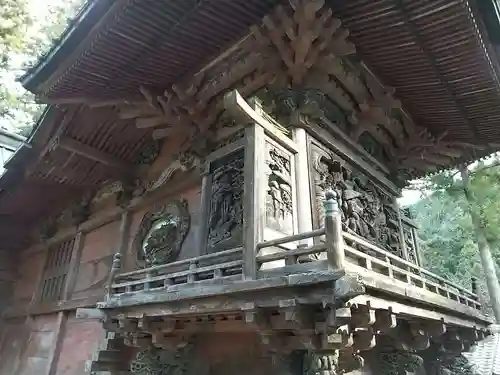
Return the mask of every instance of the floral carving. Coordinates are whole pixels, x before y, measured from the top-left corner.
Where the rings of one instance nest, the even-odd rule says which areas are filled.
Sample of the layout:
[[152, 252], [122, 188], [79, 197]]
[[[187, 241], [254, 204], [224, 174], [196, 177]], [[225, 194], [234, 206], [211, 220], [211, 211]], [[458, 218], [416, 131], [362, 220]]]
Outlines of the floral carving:
[[152, 211], [146, 214], [141, 223], [139, 231], [136, 237], [135, 244], [139, 262], [144, 266], [164, 264], [174, 261], [177, 257], [181, 249], [182, 244], [189, 230], [190, 222], [190, 217], [185, 200], [178, 201], [176, 200], [156, 208]]

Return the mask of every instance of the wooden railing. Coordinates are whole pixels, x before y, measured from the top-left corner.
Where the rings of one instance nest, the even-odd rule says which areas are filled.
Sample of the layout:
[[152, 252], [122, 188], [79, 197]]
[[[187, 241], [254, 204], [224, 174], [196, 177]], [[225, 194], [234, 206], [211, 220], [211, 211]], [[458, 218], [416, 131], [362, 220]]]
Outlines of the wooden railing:
[[198, 282], [209, 282], [215, 280], [219, 282], [242, 279], [242, 267], [243, 263], [242, 256], [243, 249], [240, 247], [224, 251], [170, 263], [124, 273], [117, 273], [121, 266], [120, 257], [115, 255], [113, 265], [108, 283], [107, 294], [109, 299], [112, 295], [162, 289], [168, 289], [170, 286], [182, 284], [190, 284]]
[[[358, 273], [363, 272], [410, 286], [417, 289], [423, 290], [467, 306], [477, 309], [481, 308], [477, 294], [447, 280], [415, 264], [405, 260], [354, 234], [341, 230], [341, 217], [334, 192], [327, 192], [325, 202], [325, 223], [324, 228], [258, 243], [255, 249], [237, 248], [184, 260], [125, 273], [119, 273], [121, 266], [121, 254], [115, 256], [107, 285], [107, 298], [117, 295], [144, 292], [155, 290], [163, 290], [167, 292], [174, 286], [183, 285], [192, 285], [196, 283], [219, 283], [270, 277], [274, 275], [318, 271], [318, 264], [325, 265], [332, 270], [351, 270]], [[244, 251], [252, 251], [254, 257], [244, 257]], [[248, 267], [244, 264], [244, 259], [255, 263]], [[251, 274], [244, 274], [246, 269], [257, 270]], [[261, 254], [265, 248], [268, 254]], [[308, 241], [315, 245], [307, 245]]]

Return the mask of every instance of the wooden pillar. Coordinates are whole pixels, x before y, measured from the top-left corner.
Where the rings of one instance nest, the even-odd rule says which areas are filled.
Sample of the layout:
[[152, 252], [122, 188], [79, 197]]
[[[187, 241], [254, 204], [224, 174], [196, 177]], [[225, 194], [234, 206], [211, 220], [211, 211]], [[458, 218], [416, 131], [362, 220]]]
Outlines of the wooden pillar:
[[208, 253], [207, 241], [208, 237], [208, 221], [210, 208], [210, 204], [212, 184], [212, 180], [210, 174], [210, 163], [206, 162], [205, 166], [202, 173], [202, 178], [201, 197], [199, 215], [199, 225], [196, 240], [196, 256], [204, 255]]
[[469, 175], [467, 166], [463, 165], [460, 169], [463, 185], [464, 193], [468, 203], [468, 207], [471, 219], [474, 229], [482, 265], [486, 280], [491, 302], [495, 317], [496, 323], [500, 323], [500, 287], [496, 272], [495, 262], [492, 257], [488, 242], [486, 238], [484, 224], [484, 214], [478, 205], [474, 194], [470, 187]]
[[345, 263], [345, 256], [341, 220], [341, 215], [339, 209], [336, 192], [329, 190], [325, 194], [325, 200], [324, 204], [325, 214], [325, 233], [327, 252], [327, 257], [329, 265], [332, 269], [337, 270], [344, 269]]
[[[294, 141], [297, 147], [298, 151], [295, 157], [296, 200], [298, 232], [301, 233], [308, 232], [313, 229], [312, 222], [312, 215], [311, 208], [312, 206], [310, 192], [310, 180], [308, 163], [307, 142], [307, 136], [306, 131], [302, 128], [295, 128], [293, 134]], [[301, 242], [300, 245], [312, 245], [312, 239], [306, 239]]]
[[256, 266], [256, 254], [258, 242], [262, 241], [263, 226], [263, 213], [264, 201], [262, 193], [265, 163], [265, 153], [263, 152], [265, 145], [265, 135], [264, 130], [259, 124], [252, 124], [245, 129], [245, 136], [246, 140], [245, 147], [244, 178], [243, 224], [244, 246], [244, 259], [243, 274], [245, 279], [255, 279], [257, 271]]

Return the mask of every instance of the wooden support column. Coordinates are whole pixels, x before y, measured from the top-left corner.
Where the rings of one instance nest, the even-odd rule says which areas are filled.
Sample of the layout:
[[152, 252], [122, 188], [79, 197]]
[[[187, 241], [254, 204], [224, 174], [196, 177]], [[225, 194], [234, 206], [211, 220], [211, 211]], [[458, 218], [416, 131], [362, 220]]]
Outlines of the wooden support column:
[[71, 296], [74, 290], [78, 274], [81, 257], [84, 244], [84, 235], [82, 231], [78, 231], [75, 237], [71, 258], [69, 267], [69, 271], [67, 275], [66, 282], [62, 296], [62, 299], [65, 301], [71, 299]]
[[245, 133], [246, 140], [245, 151], [244, 180], [243, 224], [244, 236], [244, 266], [243, 273], [245, 279], [255, 279], [257, 270], [256, 267], [256, 255], [258, 243], [262, 241], [263, 233], [263, 212], [264, 201], [262, 193], [265, 163], [265, 135], [264, 130], [259, 124], [252, 124], [246, 128]]
[[[311, 208], [312, 206], [310, 194], [310, 180], [308, 163], [307, 142], [307, 136], [306, 131], [302, 128], [295, 128], [293, 134], [293, 139], [297, 147], [298, 151], [295, 157], [296, 196], [297, 208], [297, 216], [298, 232], [301, 233], [312, 231], [312, 215]], [[312, 245], [313, 240], [310, 238], [300, 242], [300, 245], [305, 246]]]

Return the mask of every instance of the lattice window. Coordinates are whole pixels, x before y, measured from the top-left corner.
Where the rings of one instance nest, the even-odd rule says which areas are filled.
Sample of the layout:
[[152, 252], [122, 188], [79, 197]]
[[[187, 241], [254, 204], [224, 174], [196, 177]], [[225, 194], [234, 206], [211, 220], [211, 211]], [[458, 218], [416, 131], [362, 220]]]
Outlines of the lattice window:
[[57, 301], [62, 299], [67, 276], [69, 271], [70, 263], [74, 242], [74, 238], [50, 247], [49, 247], [41, 284], [39, 294], [39, 302], [46, 302]]

